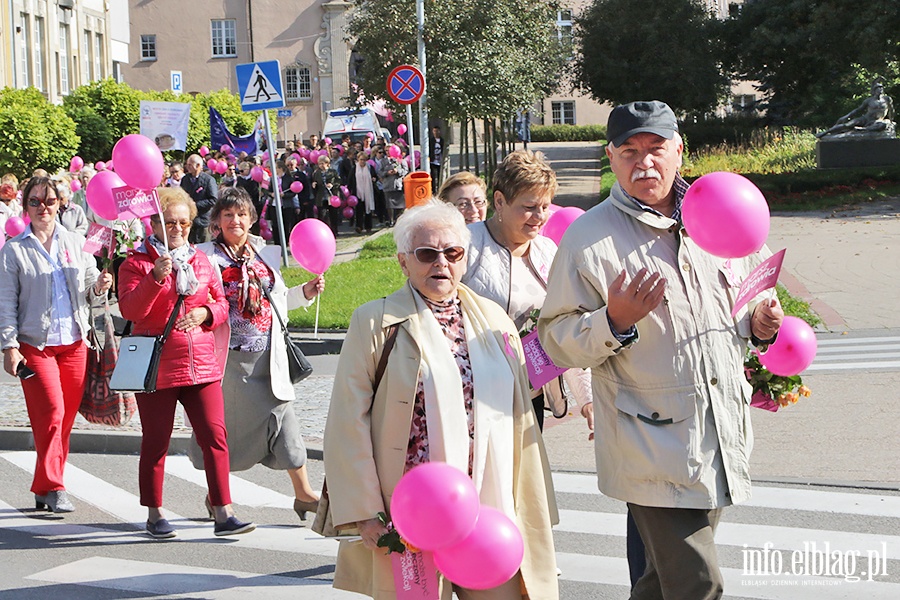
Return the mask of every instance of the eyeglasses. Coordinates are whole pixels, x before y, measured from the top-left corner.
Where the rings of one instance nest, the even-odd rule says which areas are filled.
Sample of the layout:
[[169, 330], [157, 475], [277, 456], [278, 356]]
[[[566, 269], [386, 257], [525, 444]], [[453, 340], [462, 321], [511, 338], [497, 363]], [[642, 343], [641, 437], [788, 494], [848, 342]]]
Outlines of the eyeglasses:
[[27, 200], [28, 207], [36, 208], [43, 204], [48, 207], [56, 205], [58, 201], [58, 197], [48, 197], [43, 199], [36, 197], [32, 197]]
[[474, 208], [480, 209], [487, 205], [487, 201], [484, 199], [477, 199], [472, 201], [466, 200], [455, 202], [455, 206], [460, 210], [470, 210]]
[[193, 223], [190, 221], [165, 221], [165, 226], [168, 228], [182, 228], [182, 229], [190, 227]]
[[432, 263], [437, 261], [439, 255], [443, 254], [449, 263], [456, 263], [464, 257], [465, 253], [465, 249], [460, 246], [453, 246], [443, 249], [439, 249], [428, 247], [424, 247], [416, 248], [413, 253], [418, 261], [424, 263]]

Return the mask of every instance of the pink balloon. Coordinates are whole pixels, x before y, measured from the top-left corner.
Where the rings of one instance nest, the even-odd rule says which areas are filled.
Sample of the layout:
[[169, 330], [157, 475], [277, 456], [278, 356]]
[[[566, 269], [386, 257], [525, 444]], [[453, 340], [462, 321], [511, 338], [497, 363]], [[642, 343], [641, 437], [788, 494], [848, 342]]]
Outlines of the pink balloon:
[[70, 189], [74, 192], [76, 192], [82, 189], [82, 184], [79, 180], [75, 179], [74, 179], [70, 181]]
[[224, 154], [228, 155], [232, 152], [232, 148], [227, 144], [224, 144], [220, 147], [220, 151]]
[[96, 174], [90, 181], [86, 190], [86, 199], [87, 203], [94, 212], [101, 217], [108, 220], [115, 220], [119, 217], [117, 206], [113, 194], [112, 189], [125, 186], [126, 184], [117, 173], [110, 171], [103, 171]]
[[548, 208], [548, 212], [549, 212], [551, 216], [556, 212], [563, 208], [563, 207], [556, 205], [551, 203]]
[[356, 207], [358, 203], [358, 197], [352, 195], [347, 197], [347, 205], [352, 208], [352, 207]]
[[[123, 137], [115, 145], [112, 152], [112, 160], [118, 167], [116, 171], [121, 178], [129, 186], [139, 189], [153, 189], [158, 186], [164, 174], [165, 164], [162, 154], [155, 142], [148, 137], [138, 134], [131, 134]], [[109, 162], [106, 168], [111, 169]]]
[[336, 241], [333, 233], [327, 224], [317, 219], [304, 219], [294, 227], [290, 234], [290, 249], [295, 260], [306, 270], [316, 274], [322, 274], [327, 271], [334, 259], [336, 248]]
[[299, 193], [303, 190], [303, 186], [302, 182], [298, 181], [293, 181], [290, 186], [290, 190], [295, 193]]
[[262, 154], [262, 160], [264, 163], [268, 161], [269, 159], [269, 153], [270, 152], [266, 151]]
[[330, 137], [325, 137], [324, 140], [325, 144], [328, 145], [332, 145], [333, 141]]
[[388, 153], [390, 157], [395, 158], [400, 158], [401, 154], [401, 149], [397, 146], [392, 144], [388, 146]]
[[219, 162], [214, 159], [211, 158], [207, 160], [206, 165], [209, 170], [215, 172], [217, 169], [217, 163]]
[[343, 196], [347, 197], [350, 194], [349, 189], [346, 185], [340, 185], [340, 190]]
[[111, 160], [105, 162], [105, 169], [107, 170], [114, 171], [115, 169], [114, 162], [111, 158]]
[[206, 156], [209, 152], [209, 151], [208, 147], [204, 145], [199, 148], [199, 153], [201, 157], [206, 157]]
[[223, 160], [218, 160], [216, 167], [216, 172], [219, 174], [225, 174], [227, 171], [229, 166], [227, 161]]
[[372, 132], [367, 132], [365, 136], [371, 140], [374, 140], [375, 136], [376, 135]]
[[94, 166], [96, 171], [100, 172], [106, 170], [106, 163], [102, 161], [97, 161]]
[[260, 233], [261, 237], [267, 241], [273, 239], [273, 233], [269, 224], [265, 219], [260, 219]]
[[76, 155], [77, 156], [73, 156], [70, 162], [70, 167], [69, 171], [74, 173], [81, 170], [84, 166], [84, 162], [81, 157]]
[[344, 151], [344, 149], [342, 145], [338, 145], [334, 147], [338, 155], [342, 155]]
[[299, 152], [300, 156], [304, 158], [309, 158], [310, 154], [310, 150], [304, 147], [300, 148], [298, 152]]
[[12, 238], [22, 233], [27, 225], [21, 217], [14, 216], [7, 219], [5, 226], [5, 230], [7, 235]]
[[541, 231], [541, 234], [551, 239], [558, 245], [568, 227], [579, 217], [586, 212], [578, 207], [566, 207], [558, 210], [551, 215]]
[[390, 510], [392, 521], [402, 537], [418, 548], [431, 551], [448, 547], [460, 542], [472, 533], [479, 515], [479, 498], [473, 482], [466, 473], [446, 463], [440, 462], [428, 462], [415, 467], [405, 473], [396, 486], [392, 496]]
[[261, 166], [256, 166], [252, 167], [250, 174], [252, 180], [258, 182], [263, 182], [265, 173]]
[[343, 216], [347, 219], [351, 219], [354, 217], [355, 213], [354, 209], [348, 206], [348, 207], [344, 208], [342, 212]]
[[798, 317], [786, 316], [780, 328], [775, 342], [769, 346], [765, 353], [758, 353], [760, 362], [763, 366], [776, 375], [785, 376], [792, 376], [800, 373], [810, 366], [816, 356], [817, 348], [817, 342], [813, 329], [804, 321]]
[[299, 163], [302, 159], [303, 157], [299, 154], [296, 152], [295, 152], [290, 155], [290, 156]]
[[[459, 542], [449, 547], [439, 549], [434, 552], [435, 564], [439, 571], [452, 582], [464, 588], [482, 590], [496, 587], [504, 583], [514, 576], [520, 568], [524, 553], [524, 544], [522, 536], [515, 523], [500, 511], [488, 506], [481, 506], [475, 526], [469, 535]], [[435, 526], [439, 529], [443, 525], [439, 523]]]
[[713, 172], [698, 178], [685, 194], [682, 206], [683, 223], [688, 234], [698, 246], [711, 254], [724, 258], [742, 258], [760, 250], [769, 234], [770, 221], [769, 209], [764, 196], [755, 185], [743, 176], [727, 172]]
[[407, 143], [402, 137], [396, 139], [395, 142], [398, 145], [406, 147]]
[[404, 124], [398, 124], [397, 129], [398, 135], [402, 136], [405, 135], [408, 130], [406, 125]]
[[334, 195], [332, 197], [331, 195], [329, 202], [332, 207], [336, 208], [341, 206], [341, 201], [339, 197], [340, 196]]

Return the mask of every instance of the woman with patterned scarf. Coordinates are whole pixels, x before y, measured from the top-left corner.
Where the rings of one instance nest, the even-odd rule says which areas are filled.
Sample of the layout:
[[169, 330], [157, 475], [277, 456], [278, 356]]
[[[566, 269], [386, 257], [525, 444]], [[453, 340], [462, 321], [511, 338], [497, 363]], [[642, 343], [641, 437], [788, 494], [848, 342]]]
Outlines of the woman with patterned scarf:
[[216, 537], [251, 532], [256, 525], [238, 521], [231, 506], [229, 482], [229, 449], [227, 444], [221, 382], [222, 368], [217, 358], [219, 354], [213, 329], [228, 320], [228, 305], [221, 283], [206, 255], [189, 244], [188, 237], [196, 211], [195, 204], [182, 188], [158, 188], [162, 216], [151, 216], [153, 234], [140, 246], [131, 252], [119, 271], [119, 303], [122, 316], [132, 322], [134, 335], [157, 336], [162, 334], [171, 315], [177, 310], [177, 320], [163, 348], [159, 362], [158, 389], [151, 393], [138, 393], [136, 397], [142, 426], [142, 437], [139, 473], [140, 503], [148, 508], [147, 534], [155, 538], [173, 538], [177, 533], [161, 512], [165, 461], [173, 426], [176, 404], [181, 401], [202, 450], [209, 492], [208, 500], [213, 509]]
[[[295, 495], [293, 510], [304, 520], [308, 511], [315, 513], [319, 501], [309, 483], [306, 467], [306, 449], [300, 434], [300, 426], [292, 406], [295, 395], [289, 372], [287, 351], [276, 309], [286, 323], [288, 309], [309, 305], [324, 289], [324, 281], [321, 275], [301, 286], [287, 288], [280, 274], [280, 247], [266, 246], [262, 238], [250, 235], [250, 229], [258, 216], [249, 195], [242, 188], [230, 188], [222, 192], [209, 217], [220, 232], [215, 241], [199, 245], [198, 249], [207, 254], [223, 284], [228, 306], [228, 316], [215, 331], [221, 347], [229, 349], [218, 357], [224, 372], [223, 385], [231, 471], [247, 470], [259, 463], [273, 469], [288, 471]], [[190, 456], [196, 468], [203, 468], [203, 458], [198, 445], [192, 442]]]

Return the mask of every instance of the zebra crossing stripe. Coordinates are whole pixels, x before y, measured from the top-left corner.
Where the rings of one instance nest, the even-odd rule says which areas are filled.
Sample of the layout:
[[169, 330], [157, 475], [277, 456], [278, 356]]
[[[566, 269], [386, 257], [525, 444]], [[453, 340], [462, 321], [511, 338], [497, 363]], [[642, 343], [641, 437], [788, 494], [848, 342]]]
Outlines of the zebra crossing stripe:
[[[293, 509], [294, 498], [243, 479], [231, 473], [229, 480], [232, 500], [235, 503], [253, 507], [268, 507], [288, 509]], [[207, 484], [204, 471], [195, 469], [187, 456], [168, 456], [166, 463], [166, 473], [205, 488]]]

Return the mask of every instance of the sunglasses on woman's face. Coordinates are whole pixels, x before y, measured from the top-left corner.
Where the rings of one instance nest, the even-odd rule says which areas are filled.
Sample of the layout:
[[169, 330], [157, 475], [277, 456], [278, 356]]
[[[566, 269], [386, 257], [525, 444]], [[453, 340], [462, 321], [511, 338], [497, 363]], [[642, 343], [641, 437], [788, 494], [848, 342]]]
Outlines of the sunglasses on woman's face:
[[54, 197], [41, 198], [37, 197], [32, 197], [27, 200], [28, 207], [36, 208], [43, 204], [48, 207], [53, 206], [58, 202], [58, 198]]
[[465, 249], [460, 246], [453, 246], [443, 249], [439, 249], [428, 247], [424, 247], [416, 248], [413, 252], [418, 261], [424, 263], [432, 263], [437, 261], [439, 255], [443, 254], [449, 263], [455, 263], [462, 259], [465, 254]]

